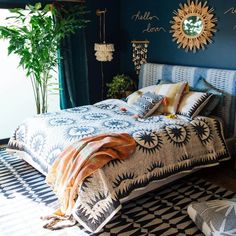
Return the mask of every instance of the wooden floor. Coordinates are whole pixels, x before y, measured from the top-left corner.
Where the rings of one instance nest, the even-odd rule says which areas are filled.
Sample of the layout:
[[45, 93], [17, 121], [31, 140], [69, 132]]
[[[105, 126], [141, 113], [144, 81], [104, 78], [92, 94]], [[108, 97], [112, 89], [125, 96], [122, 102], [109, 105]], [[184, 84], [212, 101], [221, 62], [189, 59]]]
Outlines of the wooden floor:
[[236, 170], [234, 167], [234, 158], [231, 159], [231, 160], [224, 162], [223, 162], [219, 165], [214, 167], [206, 168], [196, 173], [196, 175], [209, 181], [225, 188], [234, 192], [236, 192]]

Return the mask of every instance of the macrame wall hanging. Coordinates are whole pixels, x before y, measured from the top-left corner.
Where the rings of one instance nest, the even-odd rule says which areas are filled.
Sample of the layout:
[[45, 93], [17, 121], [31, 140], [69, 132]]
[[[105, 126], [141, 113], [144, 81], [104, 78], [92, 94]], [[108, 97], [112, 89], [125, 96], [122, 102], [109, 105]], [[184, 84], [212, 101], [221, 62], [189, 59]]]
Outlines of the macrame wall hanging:
[[96, 52], [95, 53], [96, 59], [101, 62], [110, 61], [113, 59], [114, 45], [115, 44], [107, 44], [105, 39], [106, 29], [106, 14], [107, 10], [106, 9], [104, 10], [97, 9], [96, 11], [96, 15], [99, 16], [100, 30], [99, 35], [100, 39], [100, 43], [95, 43], [94, 48]]
[[134, 40], [135, 41], [131, 41], [133, 50], [132, 60], [134, 64], [135, 68], [136, 74], [139, 74], [141, 67], [141, 65], [147, 62], [147, 57], [149, 41], [147, 40], [142, 41], [138, 41]]

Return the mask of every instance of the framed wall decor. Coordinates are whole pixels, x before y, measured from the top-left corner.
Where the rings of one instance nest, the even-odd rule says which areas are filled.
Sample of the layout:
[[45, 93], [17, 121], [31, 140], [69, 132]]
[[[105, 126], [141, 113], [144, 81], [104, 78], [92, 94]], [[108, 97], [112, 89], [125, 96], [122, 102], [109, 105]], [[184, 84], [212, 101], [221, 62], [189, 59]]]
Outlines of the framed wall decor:
[[176, 11], [174, 11], [174, 15], [172, 21], [170, 21], [171, 25], [171, 29], [170, 31], [172, 34], [173, 40], [177, 43], [179, 48], [183, 48], [186, 51], [190, 51], [195, 52], [200, 49], [205, 49], [205, 47], [208, 43], [212, 43], [212, 38], [216, 30], [216, 24], [217, 20], [214, 15], [214, 9], [209, 7], [206, 2], [198, 2], [198, 0], [192, 1], [188, 0], [187, 3], [182, 4], [178, 5], [181, 7]]

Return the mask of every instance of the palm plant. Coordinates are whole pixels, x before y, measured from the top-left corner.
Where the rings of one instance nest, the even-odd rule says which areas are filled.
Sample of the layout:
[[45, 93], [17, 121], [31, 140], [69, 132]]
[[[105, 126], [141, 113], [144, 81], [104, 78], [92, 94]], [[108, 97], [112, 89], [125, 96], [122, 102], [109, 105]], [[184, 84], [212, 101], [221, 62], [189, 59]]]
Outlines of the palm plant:
[[81, 18], [86, 12], [83, 6], [77, 4], [70, 9], [66, 9], [60, 8], [60, 12], [53, 4], [48, 4], [43, 7], [39, 2], [33, 6], [28, 4], [25, 9], [16, 8], [10, 10], [11, 14], [12, 15], [5, 20], [7, 24], [3, 26], [0, 26], [0, 39], [9, 39], [8, 54], [14, 53], [20, 57], [19, 66], [22, 66], [26, 72], [26, 76], [31, 79], [34, 95], [37, 113], [42, 113], [47, 112], [48, 106], [48, 94], [50, 90], [55, 89], [53, 81], [52, 71], [54, 70], [58, 63], [58, 50], [60, 46], [61, 40], [71, 33], [75, 33], [76, 29], [83, 27], [85, 27], [88, 21]]

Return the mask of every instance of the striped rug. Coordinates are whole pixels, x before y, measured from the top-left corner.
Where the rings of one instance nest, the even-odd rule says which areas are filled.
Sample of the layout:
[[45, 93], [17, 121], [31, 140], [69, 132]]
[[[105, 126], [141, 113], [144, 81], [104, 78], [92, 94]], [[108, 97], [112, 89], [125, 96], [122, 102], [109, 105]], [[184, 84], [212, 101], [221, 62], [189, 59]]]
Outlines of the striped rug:
[[[165, 236], [172, 235], [202, 235], [187, 215], [186, 208], [191, 201], [201, 201], [213, 199], [231, 198], [236, 196], [235, 194], [220, 187], [195, 177], [181, 179], [173, 184], [145, 195], [124, 205], [122, 210], [118, 213], [110, 223], [106, 225], [102, 232], [96, 235], [107, 236], [127, 236], [131, 235], [138, 236], [142, 236], [146, 235], [151, 236], [161, 235]], [[52, 212], [58, 205], [57, 199], [51, 190], [45, 183], [42, 175], [24, 161], [10, 155], [2, 148], [0, 151], [0, 236], [81, 236], [94, 235], [84, 230], [80, 225], [56, 231], [50, 231], [42, 228], [43, 223], [40, 219], [40, 216], [45, 215]]]

